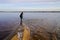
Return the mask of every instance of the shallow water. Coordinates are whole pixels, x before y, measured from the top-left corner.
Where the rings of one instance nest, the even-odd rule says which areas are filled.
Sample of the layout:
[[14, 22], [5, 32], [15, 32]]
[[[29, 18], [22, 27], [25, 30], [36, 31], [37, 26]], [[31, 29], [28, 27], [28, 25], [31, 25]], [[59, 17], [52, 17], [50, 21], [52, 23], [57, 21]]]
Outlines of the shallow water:
[[[47, 26], [47, 28], [50, 28], [50, 30], [53, 29], [54, 27], [60, 27], [60, 13], [57, 12], [57, 13], [39, 13], [39, 12], [38, 13], [27, 13], [26, 12], [24, 13], [24, 19], [23, 19], [25, 22], [28, 22], [26, 24], [29, 25], [27, 24], [29, 21], [26, 20], [29, 20], [32, 21], [32, 20], [29, 19], [37, 19], [39, 20], [42, 19], [43, 20], [42, 22], [41, 21], [38, 21], [36, 20], [35, 23], [36, 23], [35, 25], [38, 24], [38, 25], [44, 26], [44, 25]], [[4, 35], [8, 34], [9, 35], [10, 34], [10, 29], [12, 31], [13, 30], [16, 29], [20, 21], [19, 15], [20, 13], [4, 13], [4, 12], [3, 13], [0, 13], [0, 35], [1, 35], [0, 37], [0, 40], [2, 35], [4, 36]], [[6, 34], [4, 33], [4, 35], [2, 34], [2, 32], [6, 32]], [[49, 24], [47, 25], [47, 23]], [[56, 25], [56, 26], [53, 26]], [[36, 21], [37, 21], [37, 22]], [[40, 22], [40, 23], [39, 23]], [[34, 24], [34, 23], [33, 23]], [[42, 25], [41, 24], [42, 24]], [[51, 26], [52, 25], [52, 26]], [[51, 26], [51, 27], [50, 26]], [[7, 32], [6, 31], [7, 31]], [[4, 38], [4, 37], [3, 38]]]

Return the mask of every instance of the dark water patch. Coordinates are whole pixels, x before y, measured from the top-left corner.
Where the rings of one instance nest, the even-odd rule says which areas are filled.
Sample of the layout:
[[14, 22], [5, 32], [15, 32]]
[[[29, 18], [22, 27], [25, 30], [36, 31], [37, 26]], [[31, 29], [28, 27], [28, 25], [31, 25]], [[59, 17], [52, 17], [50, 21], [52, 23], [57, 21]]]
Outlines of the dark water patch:
[[0, 40], [2, 40], [6, 37], [12, 32], [10, 31], [0, 31]]

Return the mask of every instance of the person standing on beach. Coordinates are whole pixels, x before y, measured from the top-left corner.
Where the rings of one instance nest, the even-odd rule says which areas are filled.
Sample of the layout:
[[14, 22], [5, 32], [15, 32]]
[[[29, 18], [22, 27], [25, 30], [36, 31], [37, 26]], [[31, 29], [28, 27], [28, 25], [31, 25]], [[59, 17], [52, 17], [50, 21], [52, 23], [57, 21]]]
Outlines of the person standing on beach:
[[23, 30], [24, 30], [22, 25], [23, 13], [22, 11], [20, 15], [19, 14], [20, 20], [20, 25], [18, 29], [17, 36], [18, 34], [18, 39], [21, 40], [23, 39]]
[[20, 16], [21, 22], [20, 20], [20, 25], [22, 25], [23, 13], [24, 12], [21, 12]]

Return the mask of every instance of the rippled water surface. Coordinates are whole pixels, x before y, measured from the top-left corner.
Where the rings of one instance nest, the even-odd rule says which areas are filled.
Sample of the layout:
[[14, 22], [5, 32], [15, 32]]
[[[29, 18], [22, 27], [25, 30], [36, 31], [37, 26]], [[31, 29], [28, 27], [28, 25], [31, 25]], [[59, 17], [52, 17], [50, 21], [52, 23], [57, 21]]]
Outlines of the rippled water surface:
[[[57, 25], [56, 27], [60, 27], [60, 13], [57, 12], [57, 13], [24, 13], [24, 18], [23, 19], [26, 23], [28, 25], [29, 20], [32, 21], [33, 18], [35, 20], [35, 19], [41, 20], [42, 19], [44, 21], [40, 22], [40, 21], [38, 21], [37, 20], [35, 21], [37, 25], [38, 24], [41, 25], [41, 23], [44, 23], [42, 25], [45, 25], [46, 26], [46, 25], [49, 26], [49, 27], [46, 28], [50, 28], [52, 30], [52, 28], [54, 28], [55, 27], [54, 25]], [[0, 13], [0, 39], [3, 39], [4, 37], [6, 37], [6, 34], [8, 34], [8, 35], [10, 34], [12, 30], [16, 29], [18, 27], [18, 25], [20, 23], [20, 18], [19, 18], [19, 15], [20, 13], [5, 13], [3, 12], [3, 13]], [[52, 25], [51, 28], [50, 25]], [[52, 27], [53, 25], [54, 27]], [[37, 22], [36, 22], [37, 21]], [[39, 22], [40, 22], [40, 23]], [[34, 23], [33, 23], [34, 24]], [[47, 25], [48, 24], [48, 25]], [[4, 34], [4, 35], [3, 35]]]

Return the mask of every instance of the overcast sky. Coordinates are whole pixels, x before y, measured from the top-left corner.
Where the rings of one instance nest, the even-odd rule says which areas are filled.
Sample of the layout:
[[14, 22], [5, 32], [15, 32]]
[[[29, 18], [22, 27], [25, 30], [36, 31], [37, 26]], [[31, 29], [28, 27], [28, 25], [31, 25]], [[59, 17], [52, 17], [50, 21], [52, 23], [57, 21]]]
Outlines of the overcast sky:
[[0, 0], [0, 3], [18, 3], [22, 2], [20, 3], [29, 2], [27, 3], [31, 2], [29, 3], [34, 2], [59, 2], [60, 0]]
[[0, 0], [0, 9], [12, 9], [13, 7], [13, 9], [26, 8], [57, 8], [55, 7], [60, 8], [60, 0]]

